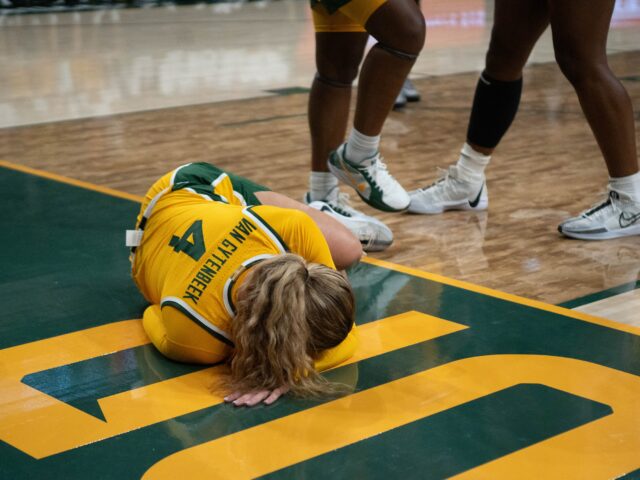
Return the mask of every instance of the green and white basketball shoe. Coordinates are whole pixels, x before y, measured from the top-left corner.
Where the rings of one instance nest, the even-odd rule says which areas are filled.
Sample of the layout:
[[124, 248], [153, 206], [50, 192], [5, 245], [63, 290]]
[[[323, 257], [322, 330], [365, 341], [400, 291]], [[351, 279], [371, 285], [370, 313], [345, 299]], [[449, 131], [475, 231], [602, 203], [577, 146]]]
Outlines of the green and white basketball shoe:
[[390, 212], [397, 212], [406, 210], [410, 203], [410, 199], [408, 194], [389, 172], [379, 153], [361, 163], [350, 162], [345, 156], [346, 144], [342, 144], [336, 151], [331, 152], [328, 162], [329, 169], [338, 179], [354, 188], [358, 195], [369, 205], [380, 210]]

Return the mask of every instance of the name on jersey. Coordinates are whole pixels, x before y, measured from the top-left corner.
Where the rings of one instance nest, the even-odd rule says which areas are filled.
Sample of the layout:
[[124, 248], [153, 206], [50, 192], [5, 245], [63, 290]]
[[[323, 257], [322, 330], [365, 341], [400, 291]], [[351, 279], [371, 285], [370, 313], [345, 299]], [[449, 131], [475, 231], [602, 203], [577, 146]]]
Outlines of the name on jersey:
[[238, 248], [238, 245], [244, 243], [250, 234], [258, 229], [256, 226], [247, 219], [242, 219], [211, 252], [199, 270], [190, 282], [181, 298], [192, 300], [196, 305], [212, 280], [222, 268]]

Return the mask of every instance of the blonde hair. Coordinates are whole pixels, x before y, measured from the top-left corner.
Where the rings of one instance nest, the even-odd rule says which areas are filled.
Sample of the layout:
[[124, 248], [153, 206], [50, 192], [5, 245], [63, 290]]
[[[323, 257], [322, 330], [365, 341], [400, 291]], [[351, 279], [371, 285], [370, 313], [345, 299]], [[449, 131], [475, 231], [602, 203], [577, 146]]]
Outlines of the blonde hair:
[[348, 280], [340, 273], [324, 265], [307, 263], [302, 257], [292, 254], [284, 254], [266, 260], [254, 267], [238, 292], [237, 312], [232, 324], [232, 335], [235, 345], [230, 364], [231, 372], [228, 388], [236, 392], [246, 392], [258, 390], [272, 390], [279, 387], [287, 387], [295, 396], [313, 396], [335, 392], [336, 388], [317, 373], [314, 367], [314, 359], [324, 350], [335, 346], [344, 340], [353, 326], [355, 311], [354, 296]]

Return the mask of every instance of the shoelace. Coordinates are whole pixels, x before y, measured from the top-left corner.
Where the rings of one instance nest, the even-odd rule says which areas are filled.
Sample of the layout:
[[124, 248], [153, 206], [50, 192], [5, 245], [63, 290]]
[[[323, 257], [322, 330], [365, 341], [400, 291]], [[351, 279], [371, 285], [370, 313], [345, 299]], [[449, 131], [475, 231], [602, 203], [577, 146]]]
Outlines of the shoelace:
[[617, 203], [619, 199], [619, 196], [617, 192], [610, 190], [608, 194], [606, 199], [595, 204], [585, 211], [579, 216], [586, 218], [597, 216], [598, 212], [603, 212], [606, 207], [611, 206], [616, 210], [620, 209]]
[[368, 225], [366, 225], [359, 233], [358, 238], [364, 250], [366, 250], [370, 247], [374, 245], [377, 240], [377, 234], [375, 229]]
[[444, 182], [451, 176], [455, 179], [455, 175], [451, 175], [453, 166], [451, 166], [447, 169], [445, 169], [440, 167], [436, 167], [437, 175], [437, 179], [431, 184], [425, 187], [418, 189], [423, 192]]
[[357, 210], [352, 207], [350, 203], [350, 195], [343, 192], [339, 192], [336, 205], [343, 213], [344, 215], [349, 216], [356, 216], [360, 214]]
[[395, 187], [396, 180], [389, 172], [386, 163], [384, 163], [382, 156], [378, 156], [367, 169], [369, 171], [373, 184], [382, 187], [381, 189], [385, 191], [385, 187]]
[[365, 251], [370, 247], [375, 244], [376, 238], [375, 232], [370, 229], [368, 230], [371, 230], [367, 232], [367, 236], [368, 240], [364, 244], [361, 239], [361, 241], [362, 247]]
[[326, 202], [338, 213], [347, 217], [352, 217], [360, 215], [360, 212], [353, 208], [350, 203], [350, 198], [349, 194], [342, 192], [338, 190], [339, 186], [335, 186], [329, 193], [326, 198]]

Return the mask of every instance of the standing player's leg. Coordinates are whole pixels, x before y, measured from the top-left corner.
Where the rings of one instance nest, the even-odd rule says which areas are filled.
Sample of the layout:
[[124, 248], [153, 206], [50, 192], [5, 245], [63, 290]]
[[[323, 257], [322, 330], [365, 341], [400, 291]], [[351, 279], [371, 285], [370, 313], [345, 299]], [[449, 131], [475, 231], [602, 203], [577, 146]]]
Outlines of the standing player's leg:
[[316, 62], [317, 72], [312, 84], [309, 97], [308, 116], [311, 138], [311, 164], [310, 191], [307, 198], [311, 201], [326, 201], [337, 188], [337, 180], [328, 170], [327, 162], [330, 152], [336, 149], [344, 140], [346, 134], [353, 82], [358, 74], [358, 68], [363, 56], [368, 36], [366, 32], [349, 32], [345, 31], [331, 32], [320, 31], [315, 34], [316, 46]]
[[349, 203], [347, 195], [339, 192], [338, 180], [328, 169], [327, 160], [331, 151], [335, 150], [344, 140], [347, 128], [352, 87], [352, 83], [357, 76], [359, 64], [362, 59], [368, 36], [361, 26], [355, 24], [348, 18], [337, 12], [331, 17], [324, 11], [322, 6], [317, 6], [314, 12], [314, 22], [318, 31], [316, 35], [316, 59], [317, 73], [314, 79], [309, 97], [308, 116], [312, 146], [311, 171], [309, 181], [310, 190], [305, 196], [304, 202], [332, 216], [352, 231], [358, 238], [366, 251], [378, 251], [387, 248], [393, 242], [393, 235], [390, 229], [380, 221], [354, 209]]
[[[411, 81], [408, 76], [407, 76], [400, 91], [397, 96], [393, 106], [394, 110], [403, 108], [408, 102], [416, 102], [420, 101], [421, 97], [419, 92]], [[416, 4], [420, 7], [420, 0], [416, 0]]]
[[640, 234], [640, 178], [635, 137], [635, 124], [631, 102], [626, 90], [609, 68], [606, 53], [606, 43], [615, 0], [592, 0], [587, 8], [580, 0], [548, 0], [556, 59], [563, 73], [575, 89], [585, 116], [592, 130], [607, 165], [609, 176], [609, 196], [602, 204], [585, 211], [580, 215], [563, 222], [559, 227], [560, 232], [568, 236], [584, 239], [601, 239]]
[[411, 204], [408, 211], [415, 213], [436, 214], [448, 210], [482, 210], [487, 208], [488, 202], [484, 171], [489, 162], [491, 155], [510, 126], [518, 110], [522, 85], [522, 72], [533, 47], [549, 24], [549, 13], [546, 3], [539, 0], [523, 0], [516, 2], [509, 0], [495, 0], [494, 21], [489, 48], [486, 57], [485, 69], [478, 80], [468, 126], [467, 138], [456, 165], [450, 167], [443, 177], [428, 187], [411, 192]]
[[363, 63], [359, 80], [357, 104], [353, 127], [365, 135], [379, 135], [398, 93], [424, 45], [426, 29], [422, 13], [414, 0], [388, 0], [375, 11], [366, 22], [365, 28], [378, 42], [368, 53]]
[[424, 44], [425, 30], [424, 18], [414, 0], [388, 0], [371, 12], [369, 7], [371, 1], [353, 0], [340, 8], [340, 12], [364, 25], [366, 29], [378, 42], [366, 55], [360, 74], [354, 124], [347, 142], [330, 155], [329, 168], [339, 179], [352, 186], [364, 201], [376, 208], [386, 211], [400, 211], [406, 209], [409, 203], [409, 196], [400, 185], [389, 173], [379, 154], [380, 132], [400, 89]]

